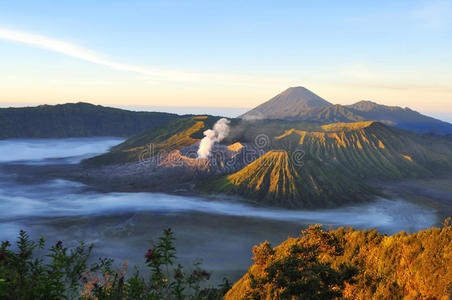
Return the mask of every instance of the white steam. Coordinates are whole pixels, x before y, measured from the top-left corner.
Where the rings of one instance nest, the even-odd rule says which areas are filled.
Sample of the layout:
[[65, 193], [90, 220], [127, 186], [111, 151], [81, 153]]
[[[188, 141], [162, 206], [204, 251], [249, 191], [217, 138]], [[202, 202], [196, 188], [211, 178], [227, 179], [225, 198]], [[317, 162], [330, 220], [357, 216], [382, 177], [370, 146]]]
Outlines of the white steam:
[[214, 123], [213, 129], [209, 129], [203, 132], [205, 137], [201, 140], [198, 151], [198, 158], [207, 158], [211, 154], [211, 150], [214, 144], [221, 141], [228, 135], [230, 130], [228, 124], [231, 122], [225, 118], [223, 118]]

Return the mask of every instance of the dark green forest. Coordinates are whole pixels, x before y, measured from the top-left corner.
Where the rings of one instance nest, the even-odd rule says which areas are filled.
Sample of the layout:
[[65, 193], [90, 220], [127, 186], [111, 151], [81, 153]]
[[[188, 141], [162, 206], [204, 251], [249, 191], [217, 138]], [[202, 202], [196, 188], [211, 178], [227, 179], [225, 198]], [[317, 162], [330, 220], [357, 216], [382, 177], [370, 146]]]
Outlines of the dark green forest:
[[150, 129], [162, 126], [179, 116], [175, 114], [156, 112], [138, 112], [125, 110], [79, 102], [59, 105], [43, 105], [35, 107], [11, 108], [0, 108], [0, 139], [11, 138], [54, 138], [108, 136], [127, 137], [143, 132]]

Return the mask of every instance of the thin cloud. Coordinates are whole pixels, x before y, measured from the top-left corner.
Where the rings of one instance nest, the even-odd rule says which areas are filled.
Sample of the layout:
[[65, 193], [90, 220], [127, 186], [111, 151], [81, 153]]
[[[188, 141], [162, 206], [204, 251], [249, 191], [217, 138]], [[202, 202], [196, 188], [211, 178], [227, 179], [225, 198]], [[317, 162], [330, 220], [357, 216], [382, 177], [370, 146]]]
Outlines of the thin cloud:
[[190, 81], [197, 80], [220, 80], [232, 82], [262, 83], [277, 82], [267, 78], [258, 78], [249, 76], [237, 75], [231, 75], [213, 74], [167, 70], [120, 63], [110, 60], [104, 58], [100, 55], [94, 52], [64, 41], [51, 38], [44, 36], [31, 33], [16, 31], [0, 28], [0, 39], [21, 43], [40, 48], [45, 49], [59, 53], [96, 64], [101, 65], [117, 70], [137, 73], [157, 79]]

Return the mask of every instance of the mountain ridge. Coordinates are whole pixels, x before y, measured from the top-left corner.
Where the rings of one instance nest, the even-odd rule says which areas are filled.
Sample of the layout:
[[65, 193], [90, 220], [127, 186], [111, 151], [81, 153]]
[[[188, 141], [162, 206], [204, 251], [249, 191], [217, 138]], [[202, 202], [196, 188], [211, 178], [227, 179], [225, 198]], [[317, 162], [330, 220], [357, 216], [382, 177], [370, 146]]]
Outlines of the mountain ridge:
[[309, 121], [317, 121], [325, 123], [348, 122], [371, 121], [375, 120], [389, 125], [423, 134], [428, 133], [443, 135], [452, 134], [452, 124], [422, 114], [407, 107], [391, 106], [382, 105], [372, 101], [364, 100], [349, 105], [333, 104], [316, 95], [305, 88], [301, 88], [305, 94], [314, 95], [326, 102], [319, 101], [317, 106], [314, 102], [310, 102], [310, 105], [298, 105], [296, 99], [300, 95], [293, 93], [292, 105], [286, 107], [283, 98], [280, 96], [288, 91], [287, 90], [258, 106], [252, 109], [239, 117], [246, 120], [261, 119], [273, 119]]
[[253, 199], [262, 204], [295, 208], [330, 207], [361, 201], [379, 193], [366, 182], [380, 179], [399, 180], [406, 178], [427, 178], [443, 173], [452, 172], [452, 144], [446, 138], [425, 136], [389, 126], [376, 121], [354, 123], [338, 123], [323, 125], [317, 130], [286, 129], [280, 135], [271, 136], [268, 152], [241, 170], [234, 173], [213, 179], [204, 186], [203, 191], [217, 193], [234, 194]]
[[82, 102], [76, 103], [71, 103], [52, 105], [40, 105], [35, 107], [5, 108], [0, 108], [0, 139], [7, 138], [51, 138], [74, 137], [109, 136], [130, 137], [146, 130], [164, 125], [170, 121], [179, 117], [175, 114], [156, 112], [138, 112], [109, 107]]

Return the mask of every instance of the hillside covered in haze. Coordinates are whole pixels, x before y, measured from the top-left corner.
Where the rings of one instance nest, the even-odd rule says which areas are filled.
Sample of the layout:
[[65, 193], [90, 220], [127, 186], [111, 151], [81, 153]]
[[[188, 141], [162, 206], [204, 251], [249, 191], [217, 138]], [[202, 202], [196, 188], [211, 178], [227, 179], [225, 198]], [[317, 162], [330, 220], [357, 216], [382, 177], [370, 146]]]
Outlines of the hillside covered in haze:
[[128, 137], [142, 132], [149, 129], [161, 126], [178, 117], [176, 114], [153, 112], [137, 112], [79, 102], [59, 105], [43, 105], [35, 107], [11, 108], [0, 108], [0, 139], [9, 138], [52, 138], [75, 137], [110, 136]]

